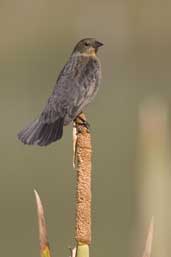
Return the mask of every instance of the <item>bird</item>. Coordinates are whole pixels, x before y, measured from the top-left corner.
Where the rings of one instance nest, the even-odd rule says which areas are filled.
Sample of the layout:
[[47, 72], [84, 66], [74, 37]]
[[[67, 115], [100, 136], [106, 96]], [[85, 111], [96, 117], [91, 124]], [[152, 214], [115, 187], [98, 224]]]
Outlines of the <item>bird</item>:
[[99, 47], [103, 46], [103, 43], [99, 42], [94, 38], [86, 38], [79, 41], [74, 48], [68, 60], [59, 74], [57, 79], [53, 90], [51, 95], [48, 100], [43, 110], [37, 118], [27, 126], [19, 132], [17, 136], [20, 141], [25, 144], [30, 145], [46, 146], [62, 138], [63, 132], [63, 127], [69, 124], [76, 119], [78, 115], [82, 112], [83, 108], [89, 104], [93, 99], [96, 95], [98, 91], [101, 79], [101, 64], [99, 58], [97, 54]]

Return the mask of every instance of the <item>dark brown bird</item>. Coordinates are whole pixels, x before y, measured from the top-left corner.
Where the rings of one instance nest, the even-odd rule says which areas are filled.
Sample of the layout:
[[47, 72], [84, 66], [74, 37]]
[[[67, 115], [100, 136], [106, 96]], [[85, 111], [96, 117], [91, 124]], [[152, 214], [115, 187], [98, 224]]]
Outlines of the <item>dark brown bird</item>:
[[75, 119], [80, 113], [87, 104], [90, 103], [95, 96], [99, 88], [99, 84], [101, 76], [101, 67], [99, 59], [96, 54], [99, 47], [103, 45], [103, 44], [96, 40], [92, 38], [87, 38], [80, 41], [75, 47], [68, 61], [60, 73], [51, 96], [50, 96], [46, 105], [44, 109], [38, 118], [25, 128], [19, 132], [18, 137], [24, 144], [33, 145], [46, 146], [53, 142], [58, 140], [62, 137], [63, 131], [63, 126], [67, 125]]

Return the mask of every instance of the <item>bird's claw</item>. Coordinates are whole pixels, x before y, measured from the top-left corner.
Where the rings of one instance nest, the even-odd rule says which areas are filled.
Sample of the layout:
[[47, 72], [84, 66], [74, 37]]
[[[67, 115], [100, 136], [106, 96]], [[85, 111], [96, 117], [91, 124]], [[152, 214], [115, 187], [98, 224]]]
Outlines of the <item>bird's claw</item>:
[[[77, 122], [77, 125], [84, 126], [87, 130], [88, 133], [90, 133], [90, 124], [85, 120], [81, 117], [79, 115], [78, 119], [82, 122]], [[81, 128], [80, 129], [81, 131]]]
[[83, 120], [85, 121], [82, 121], [82, 125], [87, 128], [88, 132], [90, 129], [90, 125], [87, 121]]

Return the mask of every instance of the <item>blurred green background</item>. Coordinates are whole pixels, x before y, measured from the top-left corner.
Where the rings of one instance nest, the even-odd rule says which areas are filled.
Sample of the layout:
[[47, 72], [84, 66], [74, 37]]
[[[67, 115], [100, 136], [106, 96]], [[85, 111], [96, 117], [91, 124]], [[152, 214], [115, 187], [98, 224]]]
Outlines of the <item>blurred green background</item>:
[[[169, 200], [170, 187], [169, 154], [169, 114], [171, 99], [171, 18], [170, 14], [171, 2], [154, 0], [130, 0], [126, 1], [110, 0], [91, 1], [23, 0], [0, 0], [0, 135], [0, 251], [2, 256], [24, 257], [39, 256], [39, 251], [36, 210], [33, 189], [37, 188], [44, 205], [48, 224], [49, 236], [53, 256], [69, 256], [67, 247], [74, 244], [74, 216], [75, 176], [72, 166], [72, 126], [66, 127], [61, 141], [46, 148], [30, 147], [22, 145], [16, 138], [17, 132], [39, 114], [52, 90], [58, 74], [71, 52], [76, 42], [85, 37], [95, 37], [104, 43], [104, 47], [100, 49], [99, 56], [102, 62], [103, 76], [101, 89], [96, 99], [86, 110], [87, 116], [91, 126], [93, 149], [93, 176], [92, 180], [93, 192], [92, 212], [93, 216], [92, 226], [93, 241], [91, 249], [91, 256], [95, 257], [110, 256], [141, 256], [149, 223], [152, 215], [155, 215], [155, 236], [153, 248], [153, 256], [169, 257], [171, 236], [171, 204]], [[141, 105], [150, 97], [155, 98], [162, 98], [164, 108], [155, 115], [164, 128], [159, 131], [155, 138], [163, 138], [157, 145], [158, 152], [154, 154], [153, 163], [148, 155], [148, 138], [141, 137], [141, 125], [139, 111]], [[156, 165], [156, 160], [161, 159], [162, 165]], [[156, 166], [162, 168], [156, 172]], [[158, 130], [158, 126], [154, 126], [154, 130]], [[162, 147], [160, 152], [160, 143]]]

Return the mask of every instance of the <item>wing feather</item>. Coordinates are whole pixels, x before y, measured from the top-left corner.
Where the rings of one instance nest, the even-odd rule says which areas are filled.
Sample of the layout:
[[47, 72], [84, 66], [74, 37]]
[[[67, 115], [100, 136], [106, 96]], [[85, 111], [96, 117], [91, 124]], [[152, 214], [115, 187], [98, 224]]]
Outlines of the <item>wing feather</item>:
[[76, 54], [78, 55], [72, 55], [67, 63], [62, 70], [57, 80], [52, 94], [49, 98], [47, 103], [40, 117], [41, 121], [45, 123], [50, 123], [54, 122], [58, 119], [64, 117], [64, 123], [65, 125], [72, 121], [87, 104], [92, 101], [97, 92], [101, 75], [100, 72], [100, 64], [98, 59], [93, 57], [89, 57]]

